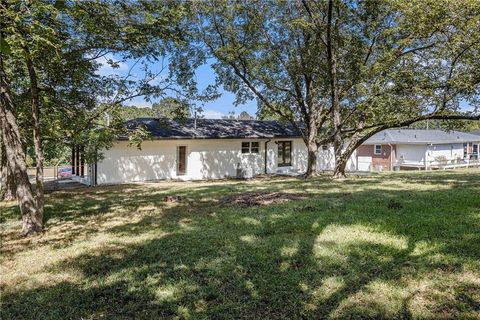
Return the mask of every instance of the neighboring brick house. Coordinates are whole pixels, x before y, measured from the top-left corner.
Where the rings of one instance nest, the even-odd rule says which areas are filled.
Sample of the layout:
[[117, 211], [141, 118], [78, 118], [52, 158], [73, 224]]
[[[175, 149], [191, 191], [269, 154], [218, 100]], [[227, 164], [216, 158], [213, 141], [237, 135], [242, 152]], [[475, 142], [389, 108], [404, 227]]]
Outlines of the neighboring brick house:
[[370, 170], [374, 169], [381, 170], [393, 170], [393, 166], [395, 161], [395, 156], [396, 146], [389, 144], [365, 144], [360, 146], [357, 150], [357, 161], [360, 165], [364, 165], [362, 169], [364, 170]]
[[411, 168], [424, 168], [435, 167], [440, 165], [464, 162], [478, 159], [480, 146], [480, 136], [478, 135], [456, 131], [447, 132], [440, 130], [404, 129], [390, 129], [378, 133], [370, 138], [361, 146], [357, 149], [357, 169], [361, 171], [372, 170], [392, 170], [396, 167], [404, 169]]

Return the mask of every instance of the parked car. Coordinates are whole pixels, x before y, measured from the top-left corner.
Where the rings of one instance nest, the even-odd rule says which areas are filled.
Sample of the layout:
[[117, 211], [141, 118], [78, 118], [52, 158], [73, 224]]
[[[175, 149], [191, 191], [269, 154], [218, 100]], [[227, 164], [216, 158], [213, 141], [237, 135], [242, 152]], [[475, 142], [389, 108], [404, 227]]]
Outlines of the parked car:
[[72, 169], [70, 168], [62, 168], [58, 170], [58, 177], [70, 177], [72, 174]]

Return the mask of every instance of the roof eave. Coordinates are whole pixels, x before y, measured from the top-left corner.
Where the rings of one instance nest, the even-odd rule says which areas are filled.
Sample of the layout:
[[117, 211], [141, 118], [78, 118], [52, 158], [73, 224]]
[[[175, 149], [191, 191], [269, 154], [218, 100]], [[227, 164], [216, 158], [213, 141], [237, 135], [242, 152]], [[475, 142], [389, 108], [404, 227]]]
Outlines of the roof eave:
[[[224, 137], [217, 137], [195, 136], [180, 136], [162, 137], [154, 136], [146, 140], [220, 140], [251, 139], [260, 139], [258, 140], [265, 139], [289, 139], [302, 138], [302, 136], [289, 136], [281, 135], [283, 136], [275, 135], [271, 135], [267, 136], [246, 136]], [[122, 141], [129, 141], [128, 137], [123, 136], [121, 137], [117, 137], [117, 140]]]

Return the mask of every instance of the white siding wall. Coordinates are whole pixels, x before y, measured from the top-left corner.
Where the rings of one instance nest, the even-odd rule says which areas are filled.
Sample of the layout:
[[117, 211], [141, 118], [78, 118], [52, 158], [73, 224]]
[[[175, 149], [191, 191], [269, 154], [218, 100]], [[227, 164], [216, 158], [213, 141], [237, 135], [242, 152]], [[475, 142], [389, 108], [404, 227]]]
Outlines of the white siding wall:
[[425, 160], [426, 145], [407, 145], [397, 144], [397, 152], [396, 156], [398, 162], [401, 162], [411, 164], [424, 164]]
[[427, 157], [427, 161], [435, 161], [435, 158], [440, 157], [444, 157], [448, 159], [449, 160], [454, 160], [460, 157], [461, 158], [463, 159], [463, 144], [446, 144], [442, 145], [438, 145], [428, 146]]
[[463, 158], [463, 144], [439, 144], [437, 145], [397, 145], [397, 161], [410, 164], [425, 164], [425, 158], [428, 163], [435, 162], [435, 158], [443, 156], [448, 160], [454, 160], [459, 157]]
[[373, 158], [370, 156], [359, 156], [357, 160], [358, 161], [358, 165], [357, 169], [360, 171], [370, 171], [372, 170], [372, 166]]
[[[219, 140], [167, 140], [147, 141], [143, 142], [140, 150], [125, 141], [118, 142], [110, 149], [103, 152], [103, 159], [97, 164], [97, 184], [107, 184], [164, 179], [181, 179], [185, 180], [208, 179], [215, 179], [236, 176], [236, 170], [238, 163], [243, 167], [251, 167], [254, 175], [264, 173], [265, 139], [257, 140], [239, 139]], [[306, 171], [307, 163], [307, 149], [302, 139], [273, 139], [268, 142], [267, 153], [267, 173], [302, 173]], [[277, 167], [278, 141], [292, 141], [292, 166], [286, 167]], [[332, 170], [334, 166], [333, 148], [329, 146], [328, 150], [319, 149], [317, 165], [319, 170]], [[177, 146], [186, 146], [187, 160], [187, 167], [186, 174], [182, 176], [177, 176]], [[241, 154], [241, 143], [246, 141], [258, 141], [260, 149], [258, 154]], [[350, 160], [347, 166], [347, 170], [356, 170], [356, 154]]]
[[[328, 171], [329, 170], [333, 170], [335, 166], [335, 159], [334, 150], [333, 146], [329, 146], [327, 150], [324, 150], [320, 147], [317, 154], [317, 169], [322, 170]], [[346, 170], [349, 171], [357, 171], [357, 165], [356, 156], [357, 152], [355, 150], [347, 163]]]

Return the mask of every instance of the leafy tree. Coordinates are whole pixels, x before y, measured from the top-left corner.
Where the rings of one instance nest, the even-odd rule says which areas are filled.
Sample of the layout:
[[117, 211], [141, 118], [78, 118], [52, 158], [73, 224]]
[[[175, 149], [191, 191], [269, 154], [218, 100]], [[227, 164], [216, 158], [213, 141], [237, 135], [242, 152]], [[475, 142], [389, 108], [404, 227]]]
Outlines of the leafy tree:
[[241, 120], [254, 120], [255, 118], [253, 117], [245, 111], [243, 111], [239, 114], [237, 115], [232, 111], [227, 114], [227, 115], [222, 117], [222, 119]]
[[154, 111], [152, 107], [147, 107], [127, 106], [123, 106], [117, 109], [117, 110], [119, 114], [118, 116], [125, 120], [136, 119], [134, 118], [145, 117], [154, 117], [156, 116], [156, 112]]
[[222, 116], [222, 119], [228, 119], [226, 120], [230, 119], [232, 120], [236, 118], [235, 115], [234, 111], [230, 111], [229, 113], [228, 111], [228, 114], [224, 116]]
[[[170, 90], [178, 91], [179, 84], [186, 88], [185, 92], [194, 93], [194, 84], [190, 79], [189, 63], [177, 64], [178, 68], [170, 69], [170, 77], [166, 80], [158, 79], [165, 66], [155, 72], [149, 68], [150, 63], [165, 55], [166, 49], [170, 44], [173, 48], [180, 42], [174, 22], [184, 15], [181, 5], [175, 3], [157, 4], [147, 2], [111, 1], [94, 2], [33, 1], [0, 1], [0, 20], [1, 26], [0, 47], [1, 51], [0, 70], [0, 125], [2, 133], [2, 147], [6, 149], [7, 166], [15, 178], [16, 192], [23, 218], [23, 233], [27, 235], [41, 231], [43, 226], [43, 180], [42, 176], [45, 148], [54, 149], [56, 145], [83, 145], [88, 160], [98, 159], [98, 149], [111, 145], [115, 134], [121, 129], [122, 120], [115, 111], [123, 102], [137, 96], [158, 97]], [[113, 54], [141, 69], [141, 77], [131, 68], [125, 76], [98, 74], [99, 65], [98, 58]], [[35, 195], [27, 176], [25, 148], [31, 145], [35, 152], [35, 161], [37, 168]], [[115, 115], [107, 124], [104, 115], [110, 112]], [[108, 59], [112, 68], [118, 68], [119, 62]]]
[[462, 113], [458, 106], [461, 100], [478, 104], [478, 89], [479, 15], [479, 1], [404, 1], [398, 0], [376, 1], [334, 0], [324, 1], [286, 1], [229, 2], [219, 1], [193, 5], [191, 16], [195, 17], [193, 33], [196, 46], [200, 44], [208, 54], [218, 60], [213, 66], [225, 87], [236, 94], [238, 103], [255, 97], [259, 102], [260, 115], [270, 117], [274, 115], [289, 121], [301, 131], [308, 150], [308, 163], [307, 176], [315, 174], [316, 152], [320, 144], [333, 141], [336, 161], [335, 176], [343, 176], [348, 159], [358, 146], [375, 133], [390, 127], [400, 127], [427, 119], [478, 119], [477, 114]]
[[190, 6], [190, 21], [186, 22], [185, 29], [190, 31], [190, 42], [193, 47], [205, 50], [206, 56], [215, 58], [216, 62], [212, 65], [224, 87], [236, 95], [236, 104], [254, 98], [258, 100], [261, 109], [266, 109], [285, 121], [291, 122], [301, 133], [308, 150], [308, 165], [306, 176], [313, 176], [316, 172], [316, 162], [319, 130], [328, 119], [328, 111], [325, 103], [326, 87], [324, 73], [326, 61], [321, 29], [311, 28], [307, 22], [314, 23], [304, 5], [298, 1], [259, 1], [241, 2], [212, 1], [195, 3]]
[[180, 99], [171, 97], [166, 97], [161, 100], [157, 103], [154, 103], [152, 106], [153, 111], [157, 117], [161, 118], [178, 119], [186, 119], [192, 117], [192, 114], [195, 113], [195, 108], [191, 105], [184, 99]]
[[426, 119], [456, 120], [461, 119], [480, 119], [479, 112], [463, 113], [458, 106], [461, 100], [467, 101], [474, 105], [478, 104], [480, 78], [475, 70], [479, 69], [480, 35], [477, 30], [480, 23], [480, 3], [476, 1], [389, 1], [329, 1], [320, 6], [310, 5], [316, 28], [326, 28], [326, 41], [330, 95], [329, 102], [332, 113], [329, 138], [334, 143], [336, 163], [334, 176], [344, 176], [346, 164], [354, 150], [374, 134], [388, 128], [406, 126]]
[[244, 111], [243, 111], [238, 115], [238, 119], [241, 120], [254, 120], [255, 118], [251, 116], [248, 112]]

